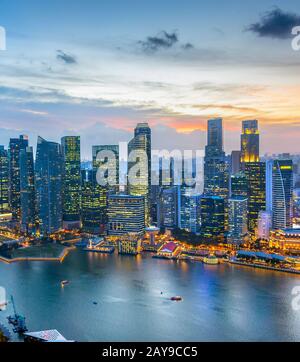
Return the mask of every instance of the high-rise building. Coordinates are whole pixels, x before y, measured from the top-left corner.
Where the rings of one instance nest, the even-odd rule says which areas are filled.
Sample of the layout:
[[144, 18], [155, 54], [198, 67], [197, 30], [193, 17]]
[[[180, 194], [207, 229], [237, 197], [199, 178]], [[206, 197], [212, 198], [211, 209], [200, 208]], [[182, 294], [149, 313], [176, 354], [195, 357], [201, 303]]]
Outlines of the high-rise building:
[[149, 123], [138, 123], [134, 131], [134, 137], [137, 137], [141, 135], [145, 135], [147, 140], [146, 153], [147, 153], [148, 163], [148, 184], [150, 188], [151, 182], [151, 169], [152, 171], [151, 162], [152, 158], [151, 157], [151, 152], [152, 148], [151, 143], [151, 129], [148, 124]]
[[259, 239], [268, 240], [269, 240], [270, 236], [270, 232], [272, 227], [272, 217], [269, 211], [260, 211], [258, 218], [258, 229], [257, 236]]
[[225, 216], [224, 199], [220, 197], [216, 196], [205, 196], [201, 198], [201, 232], [202, 236], [212, 241], [221, 241], [224, 239], [225, 225]]
[[149, 175], [149, 154], [148, 156], [149, 148], [149, 136], [143, 133], [139, 133], [128, 143], [128, 193], [133, 196], [143, 196], [145, 201], [145, 223], [148, 227], [150, 223], [150, 201], [151, 179], [151, 171]]
[[248, 211], [247, 202], [247, 198], [243, 196], [234, 196], [229, 199], [229, 226], [228, 241], [233, 244], [240, 245], [243, 241], [243, 239], [246, 235], [248, 230], [247, 223], [247, 215]]
[[179, 200], [180, 203], [178, 212], [179, 212], [178, 216], [179, 218], [178, 225], [180, 229], [183, 229], [189, 232], [196, 233], [200, 233], [201, 219], [201, 195], [193, 194], [192, 190], [181, 190]]
[[[96, 145], [92, 147], [93, 168], [97, 170], [102, 165], [106, 164], [107, 171], [104, 176], [107, 182], [107, 190], [111, 193], [115, 193], [119, 191], [119, 145]], [[114, 157], [111, 159], [107, 156], [111, 153]], [[100, 152], [103, 153], [103, 158], [99, 159], [100, 155]]]
[[259, 212], [266, 209], [266, 164], [263, 162], [249, 162], [244, 164], [244, 172], [247, 180], [248, 188], [248, 230], [253, 233], [256, 230], [257, 226]]
[[230, 191], [231, 197], [237, 196], [241, 196], [248, 197], [248, 186], [247, 179], [244, 173], [243, 172], [239, 172], [239, 173], [231, 175], [230, 181], [231, 179]]
[[37, 212], [40, 234], [45, 235], [59, 231], [62, 227], [62, 158], [61, 145], [57, 143], [47, 141], [39, 136], [37, 142], [36, 161], [35, 170]]
[[63, 198], [63, 226], [65, 229], [80, 228], [80, 204], [81, 182], [81, 167], [80, 144], [80, 136], [66, 136], [61, 139], [63, 162], [62, 178], [63, 182], [62, 196]]
[[15, 222], [20, 220], [21, 210], [20, 183], [20, 151], [26, 149], [28, 146], [28, 136], [22, 135], [18, 138], [14, 138], [10, 139], [9, 148], [9, 167], [10, 189], [10, 208], [12, 212], [12, 218]]
[[239, 173], [241, 170], [241, 151], [235, 150], [231, 152], [231, 170], [230, 168], [231, 175]]
[[208, 142], [205, 148], [204, 169], [204, 195], [212, 195], [219, 196], [224, 198], [228, 198], [229, 186], [229, 164], [226, 162], [225, 153], [223, 150], [223, 136], [222, 119], [220, 118], [208, 120], [208, 127], [207, 138]]
[[293, 164], [292, 160], [285, 160], [274, 160], [273, 164], [272, 173], [272, 211], [273, 209], [272, 218], [272, 225], [274, 229], [287, 229], [292, 227], [293, 221]]
[[7, 150], [5, 150], [4, 146], [0, 146], [0, 215], [8, 213], [9, 209], [9, 163], [8, 154]]
[[119, 194], [121, 195], [110, 195], [108, 198], [108, 235], [125, 235], [129, 233], [142, 234], [145, 228], [145, 215], [144, 196], [138, 196]]
[[83, 231], [94, 234], [103, 234], [106, 228], [105, 226], [107, 222], [107, 194], [106, 189], [97, 183], [96, 176], [96, 169], [90, 170], [82, 170], [82, 188], [81, 209], [81, 213], [82, 227]]
[[172, 229], [178, 227], [178, 210], [179, 186], [174, 186], [167, 188], [162, 188], [159, 196], [158, 207], [158, 211], [157, 209], [158, 214], [157, 218], [158, 222], [158, 227], [162, 228], [163, 227], [168, 229]]
[[25, 147], [27, 148], [20, 151], [20, 188], [21, 210], [21, 217], [20, 222], [21, 226], [21, 230], [27, 234], [32, 233], [36, 225], [36, 218], [35, 185], [34, 165], [33, 148], [31, 147]]
[[241, 163], [251, 163], [259, 161], [259, 141], [258, 120], [247, 120], [242, 122], [241, 148]]

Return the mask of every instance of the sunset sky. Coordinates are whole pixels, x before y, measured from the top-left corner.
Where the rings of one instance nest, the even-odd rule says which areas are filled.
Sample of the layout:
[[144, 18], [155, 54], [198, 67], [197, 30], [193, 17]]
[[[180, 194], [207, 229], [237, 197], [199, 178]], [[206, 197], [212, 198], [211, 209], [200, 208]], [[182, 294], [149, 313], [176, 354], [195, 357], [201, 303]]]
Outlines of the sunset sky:
[[291, 46], [291, 29], [300, 23], [300, 2], [296, 0], [273, 1], [197, 0], [173, 1], [109, 0], [73, 0], [63, 2], [58, 0], [0, 0], [0, 26], [5, 27], [7, 34], [7, 51], [0, 51], [0, 144], [7, 145], [9, 137], [24, 133], [29, 135], [31, 144], [35, 145], [38, 134], [49, 140], [59, 140], [62, 135], [78, 134], [82, 136], [83, 158], [91, 158], [91, 145], [129, 140], [136, 122], [148, 121], [153, 129], [153, 146], [159, 148], [203, 148], [205, 141], [206, 120], [213, 117], [223, 117], [225, 129], [225, 146], [227, 152], [239, 148], [241, 119], [259, 119], [261, 134], [261, 152], [300, 152], [300, 51], [294, 51]]

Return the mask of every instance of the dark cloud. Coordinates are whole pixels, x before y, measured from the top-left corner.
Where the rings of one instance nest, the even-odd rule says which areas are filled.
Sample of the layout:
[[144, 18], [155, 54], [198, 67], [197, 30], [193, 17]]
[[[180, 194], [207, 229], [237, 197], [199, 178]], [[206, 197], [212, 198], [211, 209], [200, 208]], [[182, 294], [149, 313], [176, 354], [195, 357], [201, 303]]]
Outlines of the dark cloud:
[[143, 41], [139, 41], [138, 44], [140, 44], [145, 52], [155, 52], [161, 49], [167, 49], [173, 47], [179, 41], [178, 36], [176, 32], [169, 33], [165, 31], [161, 32], [155, 36], [151, 37], [151, 36], [147, 37], [147, 39]]
[[285, 39], [291, 37], [291, 32], [293, 27], [300, 25], [300, 16], [294, 13], [285, 12], [278, 8], [272, 10], [265, 13], [258, 22], [251, 24], [246, 30], [254, 33], [261, 37], [267, 37], [281, 39]]
[[182, 49], [186, 50], [193, 49], [194, 48], [193, 44], [192, 44], [188, 42], [189, 43], [186, 43], [182, 45]]
[[76, 64], [77, 62], [76, 58], [73, 56], [69, 54], [68, 54], [61, 50], [57, 50], [57, 54], [56, 58], [61, 61], [62, 61], [66, 64]]

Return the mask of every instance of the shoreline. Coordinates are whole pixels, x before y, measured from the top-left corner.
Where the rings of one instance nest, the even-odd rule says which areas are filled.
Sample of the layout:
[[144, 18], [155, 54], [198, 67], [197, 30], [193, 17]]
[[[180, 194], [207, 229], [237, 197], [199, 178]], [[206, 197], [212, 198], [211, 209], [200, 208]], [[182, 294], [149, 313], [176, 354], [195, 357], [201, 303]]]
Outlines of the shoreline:
[[19, 257], [10, 259], [0, 255], [0, 261], [5, 263], [9, 264], [17, 262], [28, 261], [54, 261], [63, 262], [63, 261], [69, 253], [72, 250], [76, 249], [75, 246], [70, 246], [72, 247], [65, 247], [62, 251], [58, 257]]
[[290, 269], [278, 268], [267, 266], [250, 263], [245, 263], [237, 261], [231, 260], [229, 260], [228, 263], [234, 265], [249, 267], [261, 269], [273, 271], [289, 273], [293, 274], [300, 275], [300, 270], [294, 270]]

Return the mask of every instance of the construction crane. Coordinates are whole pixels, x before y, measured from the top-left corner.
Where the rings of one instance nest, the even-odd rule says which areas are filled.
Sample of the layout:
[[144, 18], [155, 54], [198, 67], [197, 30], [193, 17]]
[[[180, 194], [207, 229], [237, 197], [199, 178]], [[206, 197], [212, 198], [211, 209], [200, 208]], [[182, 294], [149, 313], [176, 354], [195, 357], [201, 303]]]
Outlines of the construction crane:
[[16, 333], [22, 334], [28, 330], [25, 323], [25, 317], [21, 315], [17, 314], [13, 296], [11, 294], [11, 303], [13, 307], [13, 310], [14, 314], [7, 317], [9, 323], [13, 325], [14, 326], [13, 330], [15, 334]]

